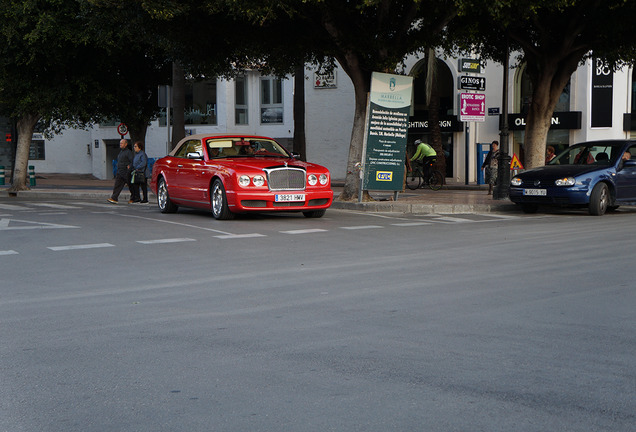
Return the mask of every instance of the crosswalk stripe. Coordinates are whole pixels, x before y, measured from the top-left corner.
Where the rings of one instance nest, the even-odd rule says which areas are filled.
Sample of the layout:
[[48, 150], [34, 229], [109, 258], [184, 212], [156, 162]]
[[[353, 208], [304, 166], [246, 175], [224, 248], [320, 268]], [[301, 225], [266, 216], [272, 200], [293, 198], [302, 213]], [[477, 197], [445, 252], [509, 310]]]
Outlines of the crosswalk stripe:
[[197, 241], [196, 239], [188, 238], [168, 238], [164, 239], [149, 240], [141, 241], [137, 241], [137, 243], [144, 244], [158, 244], [173, 243], [184, 242]]
[[49, 250], [56, 251], [76, 250], [85, 249], [92, 249], [99, 248], [114, 247], [114, 245], [109, 243], [100, 243], [96, 244], [92, 244], [74, 245], [62, 246], [48, 247]]
[[57, 209], [78, 209], [81, 207], [67, 205], [57, 204], [47, 203], [34, 202], [29, 204], [35, 206], [39, 207], [43, 207]]
[[428, 225], [432, 225], [432, 223], [428, 222], [409, 222], [405, 223], [396, 223], [390, 224], [394, 226], [405, 227], [421, 226]]
[[376, 225], [367, 225], [365, 226], [352, 226], [340, 227], [341, 229], [350, 230], [357, 230], [370, 229], [374, 229], [383, 228], [382, 226]]
[[262, 234], [256, 233], [252, 233], [248, 234], [236, 234], [220, 235], [214, 236], [215, 238], [222, 239], [233, 239], [250, 238], [265, 237], [267, 236]]
[[280, 233], [287, 234], [293, 234], [291, 235], [298, 234], [307, 234], [325, 232], [328, 230], [322, 229], [305, 229], [303, 230], [296, 230], [284, 231], [280, 231]]
[[0, 251], [0, 256], [7, 255], [14, 255], [19, 253], [13, 250], [3, 250], [5, 251]]

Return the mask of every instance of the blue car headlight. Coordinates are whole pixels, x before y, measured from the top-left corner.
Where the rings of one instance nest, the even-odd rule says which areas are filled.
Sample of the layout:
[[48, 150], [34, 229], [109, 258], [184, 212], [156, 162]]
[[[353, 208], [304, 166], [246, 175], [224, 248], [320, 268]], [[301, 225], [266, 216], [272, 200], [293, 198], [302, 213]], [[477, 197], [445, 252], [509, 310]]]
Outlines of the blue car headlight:
[[575, 185], [576, 181], [574, 177], [565, 177], [567, 178], [563, 178], [555, 180], [555, 185], [558, 186], [571, 186]]

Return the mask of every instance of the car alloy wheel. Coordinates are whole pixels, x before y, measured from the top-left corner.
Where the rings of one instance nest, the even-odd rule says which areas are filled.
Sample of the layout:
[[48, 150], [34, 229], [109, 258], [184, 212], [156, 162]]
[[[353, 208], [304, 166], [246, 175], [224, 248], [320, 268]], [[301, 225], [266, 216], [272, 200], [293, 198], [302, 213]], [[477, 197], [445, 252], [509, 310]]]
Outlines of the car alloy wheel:
[[220, 179], [216, 179], [213, 183], [212, 188], [211, 199], [212, 213], [215, 219], [222, 220], [226, 220], [231, 219], [235, 216], [229, 209], [227, 203], [227, 199], [225, 189]]

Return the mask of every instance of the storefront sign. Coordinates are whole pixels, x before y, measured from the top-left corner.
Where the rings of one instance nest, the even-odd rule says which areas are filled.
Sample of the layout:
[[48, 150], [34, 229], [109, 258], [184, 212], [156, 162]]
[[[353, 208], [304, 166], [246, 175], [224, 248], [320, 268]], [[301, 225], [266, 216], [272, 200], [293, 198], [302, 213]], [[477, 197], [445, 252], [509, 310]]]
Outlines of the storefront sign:
[[367, 129], [367, 137], [364, 158], [364, 176], [363, 189], [368, 190], [402, 190], [404, 177], [405, 163], [405, 156], [413, 82], [412, 77], [373, 72], [372, 77]]
[[485, 91], [486, 87], [486, 78], [482, 77], [472, 76], [460, 76], [458, 79], [458, 89], [464, 90]]
[[[462, 132], [464, 129], [464, 123], [460, 121], [457, 116], [444, 116], [439, 119], [439, 126], [442, 133], [457, 132]], [[409, 134], [418, 134], [425, 133], [430, 131], [429, 122], [428, 118], [424, 118], [417, 116], [419, 117], [411, 117], [408, 125], [409, 131], [408, 129]]]
[[476, 59], [469, 59], [463, 58], [459, 60], [459, 71], [464, 72], [481, 73], [482, 69], [480, 60]]
[[593, 71], [592, 76], [591, 109], [591, 127], [612, 127], [613, 87], [613, 72], [603, 60], [596, 58], [592, 58], [592, 67]]
[[468, 93], [460, 93], [460, 121], [470, 122], [472, 121], [481, 122], [485, 121], [485, 111], [486, 97], [484, 94]]
[[[550, 129], [556, 130], [557, 129], [581, 129], [581, 123], [582, 113], [578, 111], [572, 111], [568, 112], [554, 112], [551, 121]], [[508, 117], [509, 130], [525, 130], [526, 124], [526, 114], [509, 114]], [[501, 116], [500, 118], [500, 129], [501, 127]]]

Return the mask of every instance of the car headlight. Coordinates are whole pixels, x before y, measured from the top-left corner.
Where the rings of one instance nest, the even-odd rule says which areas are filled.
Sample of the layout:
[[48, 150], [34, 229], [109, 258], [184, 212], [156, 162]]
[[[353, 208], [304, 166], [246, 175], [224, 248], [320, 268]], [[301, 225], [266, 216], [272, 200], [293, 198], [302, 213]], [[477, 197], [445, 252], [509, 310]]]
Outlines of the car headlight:
[[568, 177], [564, 178], [558, 179], [555, 181], [555, 185], [558, 186], [571, 186], [575, 185], [576, 181], [575, 178], [571, 177]]
[[327, 184], [329, 180], [328, 175], [323, 173], [319, 176], [319, 180], [320, 184], [324, 186], [325, 185]]
[[511, 185], [514, 186], [521, 186], [522, 182], [522, 180], [521, 179], [517, 177], [513, 177], [511, 180]]
[[249, 186], [250, 182], [250, 177], [246, 175], [241, 175], [238, 180], [240, 186], [245, 187]]
[[318, 180], [317, 176], [313, 174], [310, 174], [308, 177], [308, 184], [312, 186], [314, 186], [317, 184]]
[[260, 175], [257, 175], [253, 177], [253, 184], [256, 186], [263, 186], [265, 182], [264, 177]]

